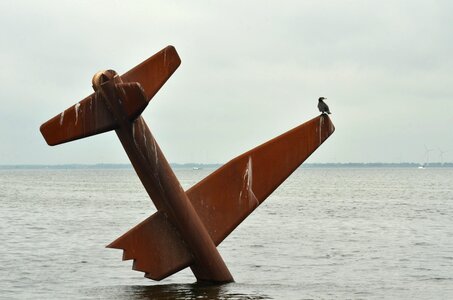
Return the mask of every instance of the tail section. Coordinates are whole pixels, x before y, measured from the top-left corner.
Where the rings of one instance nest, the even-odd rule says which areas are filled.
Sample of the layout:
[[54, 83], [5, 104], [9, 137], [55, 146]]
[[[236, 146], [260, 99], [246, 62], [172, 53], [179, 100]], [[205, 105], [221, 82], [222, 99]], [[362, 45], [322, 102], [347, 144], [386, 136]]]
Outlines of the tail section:
[[103, 101], [97, 101], [95, 94], [93, 94], [54, 117], [45, 123], [41, 125], [40, 130], [48, 145], [52, 146], [101, 133], [109, 131], [115, 128], [115, 123]]
[[[99, 99], [99, 94], [93, 94], [82, 101], [64, 111], [60, 114], [51, 119], [42, 125], [40, 129], [42, 134], [49, 145], [55, 145], [97, 134], [105, 132], [116, 128], [116, 124], [102, 99]], [[117, 86], [124, 95], [126, 100], [123, 104], [123, 108], [131, 120], [139, 116], [146, 107], [148, 103], [143, 90], [138, 83], [122, 83]]]
[[[334, 126], [327, 115], [321, 115], [253, 149], [235, 158], [205, 178], [186, 192], [193, 205], [215, 244], [218, 245], [291, 174], [334, 132]], [[145, 276], [158, 281], [192, 264], [193, 260], [191, 255], [163, 213], [157, 212], [106, 247], [124, 249], [123, 259], [134, 259], [134, 269], [146, 272]]]
[[121, 76], [122, 82], [138, 82], [143, 88], [145, 92], [146, 98], [149, 102], [181, 64], [181, 61], [176, 50], [173, 46], [168, 46], [127, 72]]
[[[40, 129], [46, 141], [50, 145], [55, 145], [94, 135], [115, 129], [117, 125], [113, 119], [103, 101], [94, 93], [57, 115], [42, 125]], [[125, 83], [135, 84], [135, 87], [123, 85], [122, 88], [129, 89], [131, 101], [124, 102], [124, 108], [127, 113], [128, 117], [132, 120], [139, 116], [151, 99], [158, 91], [179, 66], [181, 61], [174, 47], [168, 46], [121, 76], [121, 80]]]

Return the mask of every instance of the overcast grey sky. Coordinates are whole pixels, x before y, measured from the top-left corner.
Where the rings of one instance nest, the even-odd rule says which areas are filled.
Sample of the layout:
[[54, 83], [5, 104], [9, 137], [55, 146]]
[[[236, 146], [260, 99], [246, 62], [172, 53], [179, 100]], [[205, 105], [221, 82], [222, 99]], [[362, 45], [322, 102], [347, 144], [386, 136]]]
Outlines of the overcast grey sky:
[[[122, 73], [166, 46], [174, 44], [182, 60], [181, 66], [144, 111], [144, 117], [170, 162], [224, 162], [249, 149], [318, 115], [317, 98], [324, 95], [333, 113], [331, 117], [336, 127], [334, 135], [312, 155], [308, 162], [424, 162], [425, 146], [450, 151], [444, 154], [445, 161], [453, 161], [453, 1], [160, 1], [4, 1], [0, 1], [0, 105], [0, 164], [124, 163], [129, 161], [113, 132], [54, 147], [47, 146], [38, 129], [41, 124], [91, 93], [91, 77], [98, 70], [110, 68]], [[439, 153], [432, 151], [429, 160], [439, 161]]]

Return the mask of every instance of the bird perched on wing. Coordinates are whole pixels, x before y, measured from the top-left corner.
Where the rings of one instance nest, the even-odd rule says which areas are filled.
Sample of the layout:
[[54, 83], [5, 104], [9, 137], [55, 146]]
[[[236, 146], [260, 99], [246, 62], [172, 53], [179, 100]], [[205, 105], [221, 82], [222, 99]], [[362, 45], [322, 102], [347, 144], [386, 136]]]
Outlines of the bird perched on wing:
[[331, 113], [328, 106], [323, 100], [328, 98], [322, 97], [321, 96], [318, 100], [318, 108], [320, 112], [324, 114], [324, 113], [331, 114]]

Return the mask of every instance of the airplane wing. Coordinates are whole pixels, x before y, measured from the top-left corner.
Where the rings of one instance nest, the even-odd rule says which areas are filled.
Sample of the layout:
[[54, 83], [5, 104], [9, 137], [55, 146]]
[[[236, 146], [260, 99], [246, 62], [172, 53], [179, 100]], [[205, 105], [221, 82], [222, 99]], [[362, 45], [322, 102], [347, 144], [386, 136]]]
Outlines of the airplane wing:
[[[249, 151], [235, 158], [186, 191], [191, 202], [208, 231], [215, 245], [219, 244], [255, 209], [290, 175], [332, 134], [335, 129], [328, 115], [321, 115]], [[123, 260], [134, 259], [133, 269], [145, 272], [146, 277], [156, 280], [160, 280], [192, 264], [193, 259], [191, 254], [180, 238], [177, 232], [162, 212], [157, 212], [106, 247], [124, 249]]]
[[[104, 103], [101, 99], [96, 99], [95, 92], [84, 99], [52, 118], [41, 126], [40, 130], [49, 145], [55, 145], [90, 136], [112, 130], [116, 128], [116, 124]], [[174, 47], [168, 46], [127, 72], [120, 77], [124, 83], [130, 83], [137, 82], [143, 88], [146, 102], [138, 101], [126, 102], [125, 108], [131, 120], [135, 119], [145, 108], [147, 104], [179, 66], [181, 61]]]
[[138, 82], [144, 89], [147, 100], [150, 101], [152, 97], [156, 94], [169, 78], [176, 70], [180, 66], [181, 62], [180, 57], [173, 46], [168, 46], [162, 50], [127, 72], [121, 76], [122, 82]]

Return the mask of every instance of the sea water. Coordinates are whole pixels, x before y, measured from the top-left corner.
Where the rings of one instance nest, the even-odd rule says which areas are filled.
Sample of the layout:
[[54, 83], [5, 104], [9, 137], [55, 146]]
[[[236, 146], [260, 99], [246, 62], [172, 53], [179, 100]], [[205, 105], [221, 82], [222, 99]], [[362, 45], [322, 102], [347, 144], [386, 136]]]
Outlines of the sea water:
[[[0, 170], [0, 299], [321, 299], [453, 299], [453, 169], [386, 169], [382, 168], [332, 169], [302, 169], [298, 170], [281, 186], [218, 247], [236, 282], [227, 285], [209, 286], [197, 284], [189, 268], [160, 282], [152, 281], [143, 277], [143, 273], [131, 270], [131, 261], [122, 261], [122, 250], [104, 248], [110, 242], [155, 211], [154, 207], [132, 169]], [[176, 170], [176, 174], [186, 190], [214, 170]]]

